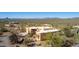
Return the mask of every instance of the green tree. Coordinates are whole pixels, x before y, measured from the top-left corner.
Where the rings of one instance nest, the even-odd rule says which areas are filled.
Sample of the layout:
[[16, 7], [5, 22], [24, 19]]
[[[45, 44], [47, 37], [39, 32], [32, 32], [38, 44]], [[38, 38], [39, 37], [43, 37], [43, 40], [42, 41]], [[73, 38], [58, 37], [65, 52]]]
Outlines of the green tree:
[[61, 36], [57, 35], [55, 36], [53, 36], [51, 43], [52, 46], [59, 47], [62, 45], [63, 40]]
[[62, 46], [62, 44], [63, 40], [61, 36], [57, 35], [59, 34], [57, 32], [56, 35], [52, 35], [52, 33], [48, 33], [46, 37], [48, 39], [46, 41], [49, 46], [57, 47]]

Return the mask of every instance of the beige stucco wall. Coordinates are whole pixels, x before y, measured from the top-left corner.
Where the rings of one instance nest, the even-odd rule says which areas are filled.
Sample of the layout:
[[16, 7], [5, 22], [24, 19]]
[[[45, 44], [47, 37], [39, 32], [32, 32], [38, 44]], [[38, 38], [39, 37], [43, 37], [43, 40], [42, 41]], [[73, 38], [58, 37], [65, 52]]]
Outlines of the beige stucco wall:
[[[50, 27], [46, 26], [48, 27], [40, 26], [42, 27], [26, 27], [26, 31], [27, 33], [31, 33], [31, 29], [37, 29], [36, 34], [35, 40], [40, 41], [41, 39], [41, 34], [43, 33], [38, 33], [41, 31], [42, 32], [46, 31], [44, 29], [50, 29], [54, 30], [56, 28], [52, 29], [54, 27]], [[48, 32], [46, 32], [46, 33], [47, 33]]]

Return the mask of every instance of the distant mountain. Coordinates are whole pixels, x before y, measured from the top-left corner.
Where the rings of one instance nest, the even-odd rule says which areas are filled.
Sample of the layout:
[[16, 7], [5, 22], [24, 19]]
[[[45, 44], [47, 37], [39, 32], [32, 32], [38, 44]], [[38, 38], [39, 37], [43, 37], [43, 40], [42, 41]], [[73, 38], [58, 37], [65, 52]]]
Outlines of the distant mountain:
[[5, 17], [7, 18], [0, 18], [0, 20], [7, 20], [11, 21], [15, 20], [13, 21], [18, 20], [33, 20], [31, 21], [36, 20], [79, 20], [79, 17], [69, 18], [11, 18]]
[[31, 23], [29, 22], [33, 23], [31, 22], [38, 23], [58, 23], [56, 22], [61, 23], [66, 23], [64, 22], [70, 23], [70, 22], [74, 23], [78, 23], [79, 21], [79, 17], [69, 18], [11, 18], [5, 17], [7, 18], [0, 18], [0, 21], [20, 21], [27, 22]]

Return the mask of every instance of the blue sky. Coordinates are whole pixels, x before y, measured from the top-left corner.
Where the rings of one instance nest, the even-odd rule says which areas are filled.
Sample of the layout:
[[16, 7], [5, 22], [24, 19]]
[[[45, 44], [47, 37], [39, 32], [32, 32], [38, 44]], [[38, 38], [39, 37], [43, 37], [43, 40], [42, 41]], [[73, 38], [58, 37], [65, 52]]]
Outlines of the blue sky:
[[6, 18], [4, 17], [15, 18], [57, 18], [55, 17], [60, 18], [66, 18], [79, 17], [79, 12], [0, 12], [0, 18]]

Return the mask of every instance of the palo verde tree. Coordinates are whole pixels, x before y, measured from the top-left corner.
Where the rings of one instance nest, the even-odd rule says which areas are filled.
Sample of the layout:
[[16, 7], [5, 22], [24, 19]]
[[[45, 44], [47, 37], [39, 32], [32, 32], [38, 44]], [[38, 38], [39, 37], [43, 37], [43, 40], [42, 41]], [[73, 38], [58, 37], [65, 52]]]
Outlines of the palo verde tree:
[[54, 47], [58, 47], [62, 46], [62, 44], [63, 40], [61, 36], [57, 35], [59, 34], [57, 32], [56, 35], [52, 35], [52, 33], [48, 33], [46, 37], [48, 39], [46, 41], [48, 45], [50, 45]]

